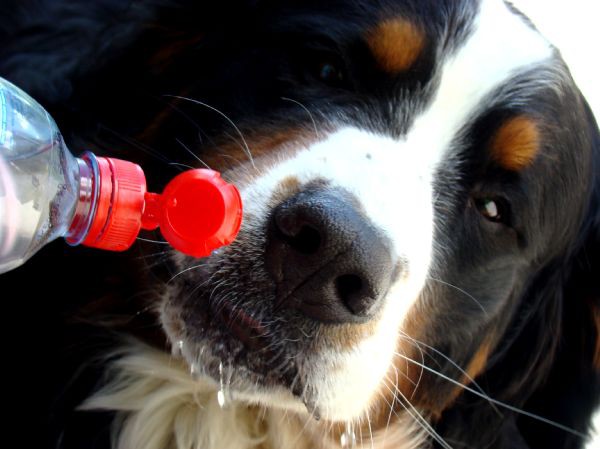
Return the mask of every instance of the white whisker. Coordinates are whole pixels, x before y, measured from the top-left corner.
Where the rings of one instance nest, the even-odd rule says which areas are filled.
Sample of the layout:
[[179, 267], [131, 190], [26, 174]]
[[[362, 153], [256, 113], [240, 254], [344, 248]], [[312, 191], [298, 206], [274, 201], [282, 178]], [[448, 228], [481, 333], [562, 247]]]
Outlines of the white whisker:
[[193, 158], [202, 164], [205, 168], [210, 169], [209, 165], [207, 164], [195, 153], [186, 145], [180, 139], [176, 139], [177, 143], [183, 147]]
[[[478, 390], [485, 395], [485, 392], [481, 386], [476, 382], [474, 378], [467, 373], [464, 369], [453, 360], [449, 357], [440, 351], [433, 347], [419, 340], [417, 340], [405, 333], [400, 330], [400, 337], [406, 337], [420, 346], [422, 346], [434, 352], [443, 358], [447, 361], [453, 366]], [[494, 404], [490, 402], [490, 406], [494, 409], [499, 416], [502, 416], [502, 414]], [[424, 368], [421, 366], [421, 373], [423, 372]], [[426, 363], [423, 359], [421, 363]]]
[[217, 113], [230, 123], [232, 127], [236, 130], [241, 139], [243, 144], [243, 148], [247, 155], [253, 167], [256, 168], [251, 152], [247, 143], [243, 135], [240, 130], [235, 124], [228, 116], [218, 109], [203, 102], [198, 100], [186, 97], [174, 95], [165, 95], [168, 97], [177, 98], [182, 100], [191, 102], [205, 107]]
[[99, 125], [99, 130], [107, 131], [108, 132], [135, 148], [142, 151], [163, 162], [168, 164], [172, 161], [161, 153], [161, 152], [150, 146], [137, 140], [120, 133], [113, 129], [102, 124]]
[[372, 430], [371, 422], [368, 410], [365, 412], [368, 426], [370, 441], [370, 443], [371, 449], [375, 449], [374, 448], [373, 431]]
[[445, 375], [399, 353], [395, 353], [396, 356], [407, 359], [412, 363], [422, 366], [426, 370], [449, 382], [454, 384], [475, 395], [516, 413], [523, 415], [555, 427], [584, 439], [588, 437], [584, 434], [561, 424], [538, 415], [526, 411], [510, 405], [490, 397], [475, 390]]
[[183, 274], [192, 270], [199, 268], [203, 266], [203, 264], [199, 264], [184, 269], [180, 271], [169, 279], [167, 282], [167, 284], [171, 283], [174, 279]]
[[158, 257], [161, 256], [167, 256], [169, 253], [168, 249], [164, 251], [161, 251], [153, 253], [147, 254], [142, 255], [135, 258], [136, 259], [140, 260], [141, 259], [148, 259], [154, 257], [160, 258]]
[[281, 97], [282, 100], [284, 100], [292, 102], [296, 104], [305, 110], [309, 116], [312, 122], [315, 133], [317, 137], [317, 138], [321, 138], [320, 134], [317, 128], [316, 122], [312, 114], [307, 107], [298, 101], [290, 98], [285, 97]]
[[161, 241], [137, 237], [136, 240], [138, 240], [146, 242], [160, 244], [169, 245], [169, 242], [165, 241]]
[[[383, 384], [394, 396], [395, 400], [398, 400], [398, 403], [403, 406], [406, 412], [433, 438], [443, 447], [446, 449], [453, 449], [435, 430], [430, 424], [412, 404], [401, 392], [395, 385], [393, 391], [384, 379]], [[397, 399], [399, 394], [404, 400], [405, 404], [401, 401]]]
[[173, 162], [169, 162], [168, 165], [173, 166], [177, 168], [184, 169], [182, 168], [188, 169], [192, 169], [194, 168], [190, 166], [182, 163]]
[[427, 275], [427, 279], [435, 281], [447, 286], [455, 289], [469, 298], [479, 307], [486, 316], [487, 318], [488, 314], [481, 302], [479, 301], [472, 295], [466, 291], [452, 284], [439, 279], [428, 276]]
[[[421, 358], [422, 363], [425, 363], [424, 356], [424, 354], [417, 341], [407, 334], [402, 331], [398, 331], [401, 333], [401, 338], [403, 338], [407, 339], [415, 345], [419, 351]], [[412, 400], [421, 382], [424, 370], [421, 368], [420, 374], [410, 399]]]

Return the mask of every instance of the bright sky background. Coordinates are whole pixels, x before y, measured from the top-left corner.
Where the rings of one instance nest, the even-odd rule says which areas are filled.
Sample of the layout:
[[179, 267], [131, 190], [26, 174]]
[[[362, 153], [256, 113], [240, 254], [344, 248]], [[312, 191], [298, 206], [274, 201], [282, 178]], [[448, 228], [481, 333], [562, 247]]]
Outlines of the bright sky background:
[[[540, 31], [555, 45], [560, 49], [564, 59], [570, 67], [572, 75], [593, 109], [597, 120], [600, 121], [600, 0], [513, 0], [513, 4], [530, 17]], [[600, 449], [600, 410], [594, 420], [596, 431], [595, 440], [588, 443], [587, 449]]]

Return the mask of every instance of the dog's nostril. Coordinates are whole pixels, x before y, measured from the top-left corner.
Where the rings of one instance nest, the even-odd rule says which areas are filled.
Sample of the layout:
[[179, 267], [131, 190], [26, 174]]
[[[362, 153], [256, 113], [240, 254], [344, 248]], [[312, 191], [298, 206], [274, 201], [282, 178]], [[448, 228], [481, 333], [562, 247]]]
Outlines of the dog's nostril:
[[291, 235], [282, 231], [284, 241], [300, 254], [309, 255], [317, 253], [321, 245], [321, 235], [316, 229], [308, 225], [303, 225], [298, 231], [297, 233]]
[[362, 291], [363, 287], [363, 283], [362, 279], [358, 275], [350, 274], [346, 274], [340, 276], [335, 279], [335, 284], [336, 292], [340, 300], [350, 307], [352, 302], [353, 298]]
[[377, 295], [370, 287], [369, 281], [360, 275], [354, 274], [345, 274], [335, 278], [335, 290], [339, 301], [345, 305], [351, 313], [357, 316], [368, 316], [372, 308], [376, 302]]

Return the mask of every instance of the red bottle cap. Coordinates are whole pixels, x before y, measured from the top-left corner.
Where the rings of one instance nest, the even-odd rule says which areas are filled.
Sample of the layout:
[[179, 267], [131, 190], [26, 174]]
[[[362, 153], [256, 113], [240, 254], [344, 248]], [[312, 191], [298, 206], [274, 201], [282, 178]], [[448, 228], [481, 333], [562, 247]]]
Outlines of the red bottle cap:
[[157, 223], [165, 239], [176, 249], [186, 254], [196, 257], [206, 257], [214, 250], [232, 242], [240, 229], [242, 216], [242, 205], [239, 193], [235, 186], [226, 183], [215, 170], [195, 169], [180, 174], [169, 183], [161, 196], [150, 194], [146, 195], [147, 209], [144, 214], [143, 223], [144, 229], [153, 229]]
[[83, 244], [87, 246], [117, 251], [126, 250], [133, 244], [141, 228], [150, 230], [160, 226], [161, 233], [174, 248], [188, 255], [196, 257], [206, 257], [214, 250], [232, 242], [240, 229], [242, 214], [242, 205], [239, 193], [235, 186], [228, 184], [221, 178], [219, 173], [211, 170], [199, 169], [190, 170], [175, 177], [166, 187], [162, 195], [147, 192], [145, 176], [140, 166], [131, 162], [110, 158], [98, 157], [99, 190], [95, 213]]

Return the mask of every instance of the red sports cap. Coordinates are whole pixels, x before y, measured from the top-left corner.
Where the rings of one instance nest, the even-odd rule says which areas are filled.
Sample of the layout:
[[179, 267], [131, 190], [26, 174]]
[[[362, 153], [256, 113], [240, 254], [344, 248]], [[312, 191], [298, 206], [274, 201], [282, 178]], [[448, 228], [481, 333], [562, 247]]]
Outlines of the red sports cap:
[[193, 257], [206, 257], [219, 247], [230, 244], [236, 237], [241, 225], [242, 215], [242, 202], [237, 188], [225, 182], [216, 171], [204, 169], [193, 169], [180, 174], [167, 184], [162, 195], [147, 192], [145, 176], [140, 166], [131, 162], [110, 158], [97, 157], [99, 178], [98, 197], [94, 216], [87, 235], [83, 241], [84, 245], [97, 248], [118, 251], [126, 250], [133, 244], [141, 228], [151, 230], [159, 226], [163, 236], [173, 248]]

